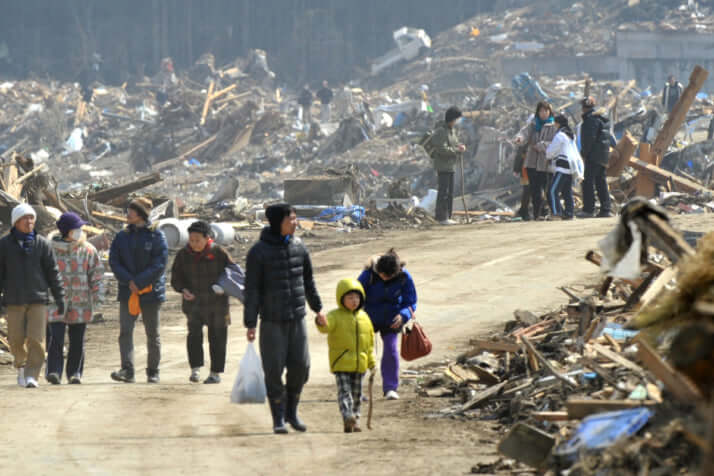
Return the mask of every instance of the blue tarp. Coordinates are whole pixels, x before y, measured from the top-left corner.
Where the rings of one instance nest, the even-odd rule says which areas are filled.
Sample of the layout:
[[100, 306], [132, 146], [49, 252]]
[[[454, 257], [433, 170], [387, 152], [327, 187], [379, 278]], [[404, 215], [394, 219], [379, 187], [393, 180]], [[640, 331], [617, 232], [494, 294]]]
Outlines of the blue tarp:
[[628, 437], [638, 432], [649, 420], [653, 414], [651, 410], [644, 407], [596, 414], [587, 417], [583, 420], [572, 438], [558, 447], [554, 453], [559, 456], [574, 460], [582, 450], [599, 450], [611, 446], [620, 439]]
[[333, 222], [339, 221], [348, 216], [354, 223], [359, 224], [364, 217], [365, 213], [364, 207], [360, 206], [354, 206], [348, 207], [338, 206], [325, 209], [318, 216], [314, 218], [316, 221]]
[[528, 73], [522, 73], [515, 75], [512, 79], [512, 88], [526, 100], [530, 103], [535, 103], [542, 100], [548, 100], [549, 98], [545, 92], [542, 89], [538, 82], [531, 77]]

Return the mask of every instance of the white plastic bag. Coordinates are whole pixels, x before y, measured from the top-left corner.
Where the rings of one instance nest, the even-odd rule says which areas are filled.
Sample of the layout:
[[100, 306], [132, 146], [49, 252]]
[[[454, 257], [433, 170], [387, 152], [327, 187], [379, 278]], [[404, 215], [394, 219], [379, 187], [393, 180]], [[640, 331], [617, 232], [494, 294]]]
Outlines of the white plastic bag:
[[231, 402], [239, 404], [252, 403], [264, 403], [266, 398], [266, 391], [261, 360], [255, 349], [254, 345], [251, 341], [248, 345], [246, 352], [240, 363], [240, 368], [231, 393]]

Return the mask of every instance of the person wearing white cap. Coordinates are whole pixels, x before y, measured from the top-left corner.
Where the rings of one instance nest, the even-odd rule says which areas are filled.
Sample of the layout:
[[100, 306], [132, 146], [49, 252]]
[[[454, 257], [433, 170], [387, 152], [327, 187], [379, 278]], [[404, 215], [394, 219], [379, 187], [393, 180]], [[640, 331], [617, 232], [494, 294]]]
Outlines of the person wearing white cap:
[[36, 211], [29, 204], [20, 204], [13, 209], [11, 215], [12, 228], [9, 234], [0, 239], [0, 290], [4, 304], [7, 308], [8, 338], [15, 366], [18, 370], [18, 384], [28, 388], [35, 388], [45, 357], [45, 339], [47, 306], [49, 302], [49, 289], [59, 310], [64, 313], [64, 290], [61, 283], [58, 268], [49, 242], [34, 231]]

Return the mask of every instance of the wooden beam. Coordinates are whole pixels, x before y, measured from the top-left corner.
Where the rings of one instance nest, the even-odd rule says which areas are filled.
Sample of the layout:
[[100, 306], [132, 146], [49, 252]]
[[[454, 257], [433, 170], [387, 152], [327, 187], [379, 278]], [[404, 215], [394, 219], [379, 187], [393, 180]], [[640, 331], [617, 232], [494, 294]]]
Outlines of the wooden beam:
[[555, 369], [545, 357], [536, 350], [533, 344], [529, 341], [527, 337], [523, 336], [522, 335], [521, 339], [524, 344], [546, 368], [553, 376], [576, 389], [578, 385], [571, 377], [562, 374]]
[[34, 167], [34, 168], [17, 179], [15, 183], [20, 185], [33, 176], [44, 171], [48, 169], [47, 164], [43, 163], [38, 166]]
[[508, 382], [505, 381], [498, 384], [491, 386], [484, 390], [478, 393], [472, 398], [460, 407], [459, 412], [463, 412], [475, 407], [485, 402], [492, 397], [498, 394]]
[[117, 216], [103, 213], [95, 210], [96, 211], [92, 211], [92, 215], [102, 219], [111, 220], [119, 222], [126, 223], [127, 220], [126, 217]]
[[162, 180], [161, 176], [159, 172], [153, 172], [153, 173], [142, 176], [128, 183], [107, 188], [91, 193], [88, 198], [91, 200], [99, 202], [108, 202], [118, 197], [127, 196], [128, 194], [158, 182]]
[[644, 338], [639, 335], [635, 337], [638, 348], [638, 357], [645, 367], [652, 372], [658, 380], [662, 381], [669, 392], [682, 402], [692, 404], [703, 400], [703, 396], [699, 389], [689, 378], [672, 367], [666, 362], [659, 355]]
[[654, 195], [654, 184], [658, 183], [663, 185], [670, 181], [675, 185], [678, 191], [689, 193], [702, 192], [707, 192], [711, 190], [708, 188], [678, 175], [663, 169], [655, 165], [633, 157], [629, 160], [629, 165], [638, 170], [637, 180], [643, 179], [644, 182], [651, 185], [651, 190], [647, 188], [644, 184], [638, 187], [636, 182], [636, 194], [651, 199]]
[[202, 111], [200, 122], [200, 126], [205, 124], [207, 114], [211, 103], [213, 99], [213, 93], [215, 86], [215, 81], [212, 80], [210, 84], [207, 92], [206, 97]]
[[237, 87], [237, 83], [236, 85], [235, 83], [231, 85], [222, 90], [219, 91], [213, 94], [210, 101], [214, 101], [224, 95], [231, 91]]
[[567, 411], [542, 411], [538, 412], [531, 412], [530, 416], [536, 420], [541, 421], [567, 421], [569, 418]]
[[153, 164], [152, 169], [157, 170], [162, 170], [173, 166], [178, 164], [184, 160], [187, 156], [194, 153], [215, 141], [218, 134], [214, 134], [214, 135], [183, 153], [177, 157], [172, 159]]
[[643, 368], [631, 361], [613, 351], [608, 348], [597, 343], [592, 343], [591, 346], [597, 353], [623, 367], [633, 371], [639, 375], [644, 375], [645, 371]]
[[626, 166], [629, 164], [630, 160], [638, 146], [638, 142], [633, 137], [627, 130], [623, 136], [617, 144], [615, 148], [618, 156], [616, 161], [611, 160], [606, 174], [610, 177], [619, 177], [623, 172]]

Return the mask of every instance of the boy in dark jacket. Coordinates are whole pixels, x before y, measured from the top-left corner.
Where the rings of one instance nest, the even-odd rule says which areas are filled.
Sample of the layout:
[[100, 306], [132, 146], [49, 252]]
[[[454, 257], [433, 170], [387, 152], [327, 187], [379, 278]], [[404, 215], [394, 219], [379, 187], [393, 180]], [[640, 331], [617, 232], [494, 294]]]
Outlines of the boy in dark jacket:
[[[273, 429], [275, 433], [286, 433], [285, 420], [296, 430], [306, 432], [306, 427], [298, 417], [297, 409], [302, 388], [308, 379], [310, 363], [306, 325], [304, 321], [306, 301], [321, 321], [325, 318], [313, 277], [312, 267], [308, 251], [299, 239], [293, 236], [297, 226], [296, 210], [286, 203], [268, 207], [266, 213], [270, 226], [263, 229], [259, 241], [250, 250], [247, 256], [245, 288], [244, 319], [248, 341], [255, 340], [258, 315], [261, 319], [259, 344], [265, 378], [266, 389], [274, 424]], [[287, 368], [286, 381], [283, 385], [282, 375]]]
[[578, 214], [578, 218], [590, 218], [594, 216], [595, 210], [595, 189], [600, 203], [600, 209], [598, 217], [612, 217], [610, 197], [606, 177], [611, 139], [608, 119], [600, 115], [594, 113], [595, 101], [591, 96], [582, 100], [582, 115], [583, 121], [581, 127], [581, 154], [585, 167], [584, 180], [582, 184], [583, 196], [583, 210]]
[[17, 385], [29, 388], [37, 388], [40, 371], [45, 359], [45, 346], [47, 305], [49, 301], [48, 288], [50, 289], [59, 312], [64, 313], [65, 308], [63, 287], [61, 283], [58, 268], [50, 244], [34, 230], [36, 211], [29, 204], [20, 204], [11, 211], [12, 230], [0, 240], [0, 291], [7, 309], [8, 339], [14, 359], [14, 365], [18, 372]]
[[[118, 299], [120, 306], [120, 328], [119, 343], [121, 359], [121, 369], [111, 373], [111, 378], [116, 381], [131, 383], [135, 382], [133, 333], [136, 320], [141, 313], [147, 338], [147, 382], [159, 384], [160, 342], [159, 330], [161, 305], [165, 300], [165, 271], [168, 255], [168, 249], [165, 237], [148, 219], [153, 202], [145, 198], [138, 198], [131, 202], [127, 211], [127, 227], [118, 233], [111, 245], [110, 254], [110, 266], [119, 284]], [[139, 301], [139, 312], [133, 312], [129, 300]]]
[[391, 401], [399, 398], [397, 391], [399, 383], [399, 360], [398, 337], [403, 325], [407, 323], [413, 316], [416, 309], [417, 295], [412, 277], [405, 268], [405, 263], [401, 262], [396, 252], [392, 249], [385, 254], [377, 258], [373, 258], [358, 278], [366, 293], [365, 309], [371, 320], [375, 331], [380, 333], [384, 347], [381, 363], [384, 396]]
[[203, 341], [203, 325], [207, 326], [211, 361], [210, 375], [204, 380], [204, 384], [220, 383], [220, 374], [224, 372], [226, 354], [227, 336], [227, 327], [230, 323], [229, 298], [226, 294], [217, 295], [212, 288], [228, 265], [234, 263], [228, 253], [209, 237], [210, 227], [207, 222], [197, 221], [189, 226], [189, 244], [178, 252], [173, 263], [171, 275], [171, 286], [177, 292], [182, 294], [182, 310], [187, 317], [188, 325], [187, 347], [189, 363], [191, 368], [190, 382], [199, 382], [200, 369], [204, 364]]

